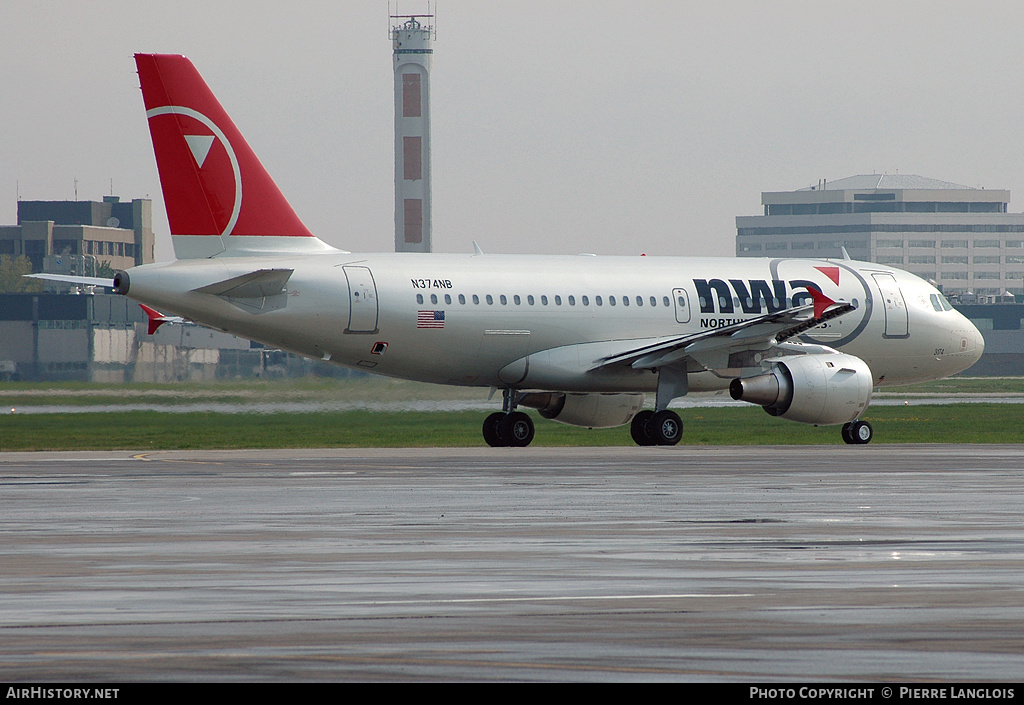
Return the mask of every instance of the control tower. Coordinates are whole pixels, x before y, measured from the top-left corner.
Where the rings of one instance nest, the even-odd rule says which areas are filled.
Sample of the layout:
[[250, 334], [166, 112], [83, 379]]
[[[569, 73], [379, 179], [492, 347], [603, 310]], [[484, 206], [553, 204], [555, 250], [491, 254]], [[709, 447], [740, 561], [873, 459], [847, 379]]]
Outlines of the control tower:
[[432, 43], [434, 37], [433, 14], [420, 15], [392, 15], [391, 37], [393, 44], [395, 111], [395, 252], [431, 252], [431, 163], [430, 132], [430, 78]]

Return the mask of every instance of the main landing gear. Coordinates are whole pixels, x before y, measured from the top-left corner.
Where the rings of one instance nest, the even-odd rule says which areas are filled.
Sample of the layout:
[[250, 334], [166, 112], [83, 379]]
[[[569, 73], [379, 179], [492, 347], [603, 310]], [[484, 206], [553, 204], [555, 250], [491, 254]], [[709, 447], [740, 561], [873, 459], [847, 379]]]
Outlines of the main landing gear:
[[[482, 428], [482, 434], [485, 441], [490, 447], [525, 447], [531, 443], [535, 433], [533, 421], [526, 413], [516, 410], [517, 392], [513, 389], [504, 389], [503, 394], [503, 411], [490, 414], [485, 418]], [[645, 446], [661, 445], [670, 446], [678, 444], [682, 438], [683, 426], [681, 419], [676, 412], [666, 409], [655, 411], [649, 409], [640, 411], [633, 419], [631, 425], [631, 436], [638, 445]]]
[[682, 437], [683, 425], [679, 416], [673, 411], [666, 409], [658, 412], [646, 409], [639, 412], [633, 419], [631, 423], [631, 435], [634, 441], [640, 446], [663, 445], [677, 445]]
[[532, 420], [526, 413], [515, 410], [516, 402], [516, 390], [506, 388], [503, 392], [503, 411], [493, 413], [486, 417], [482, 429], [485, 442], [492, 447], [524, 447], [529, 445], [534, 437], [534, 425]]
[[525, 413], [520, 411], [514, 411], [510, 413], [498, 412], [490, 414], [485, 420], [483, 426], [483, 436], [488, 445], [492, 447], [524, 447], [529, 445], [534, 437], [534, 425], [531, 418]]
[[870, 442], [873, 436], [873, 430], [870, 424], [864, 421], [855, 421], [847, 423], [842, 426], [841, 434], [844, 441], [848, 444], [866, 444]]

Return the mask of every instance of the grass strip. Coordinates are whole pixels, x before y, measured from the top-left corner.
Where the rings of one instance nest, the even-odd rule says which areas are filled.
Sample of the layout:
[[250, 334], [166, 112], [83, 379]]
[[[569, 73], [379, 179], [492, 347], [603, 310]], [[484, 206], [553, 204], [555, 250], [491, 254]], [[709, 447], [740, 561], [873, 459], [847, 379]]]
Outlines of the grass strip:
[[[449, 447], [484, 446], [480, 429], [485, 414], [478, 412], [338, 412], [253, 414], [235, 413], [171, 413], [147, 411], [88, 414], [0, 414], [0, 451], [73, 450], [136, 450], [345, 447]], [[874, 443], [1019, 443], [1024, 429], [1024, 404], [963, 404], [872, 407], [864, 418], [875, 427]], [[773, 418], [757, 407], [745, 408], [703, 408], [679, 410], [685, 428], [682, 445], [842, 445], [838, 427], [813, 427]], [[546, 421], [533, 414], [537, 430], [534, 446], [633, 446], [628, 427], [591, 430]]]

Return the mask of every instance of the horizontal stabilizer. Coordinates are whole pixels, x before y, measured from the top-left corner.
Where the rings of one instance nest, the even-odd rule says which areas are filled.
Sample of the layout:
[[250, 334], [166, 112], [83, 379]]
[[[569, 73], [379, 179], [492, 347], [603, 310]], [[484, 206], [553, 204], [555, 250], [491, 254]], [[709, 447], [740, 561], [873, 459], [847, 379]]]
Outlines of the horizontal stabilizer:
[[294, 269], [262, 269], [192, 290], [195, 292], [215, 295], [235, 299], [260, 298], [271, 297], [282, 293]]
[[24, 276], [43, 280], [74, 284], [81, 286], [98, 286], [110, 288], [114, 288], [114, 284], [113, 279], [93, 277], [87, 277], [41, 273], [29, 274]]

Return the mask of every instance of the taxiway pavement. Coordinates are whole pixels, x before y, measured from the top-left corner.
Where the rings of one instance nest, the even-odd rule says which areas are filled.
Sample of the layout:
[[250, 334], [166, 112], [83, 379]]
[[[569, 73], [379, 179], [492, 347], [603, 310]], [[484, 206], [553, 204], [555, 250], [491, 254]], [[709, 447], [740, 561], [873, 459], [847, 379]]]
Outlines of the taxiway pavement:
[[1024, 445], [872, 445], [868, 446], [752, 447], [299, 450], [53, 453], [0, 453], [0, 681], [500, 680], [623, 681], [1020, 680], [1024, 658]]

